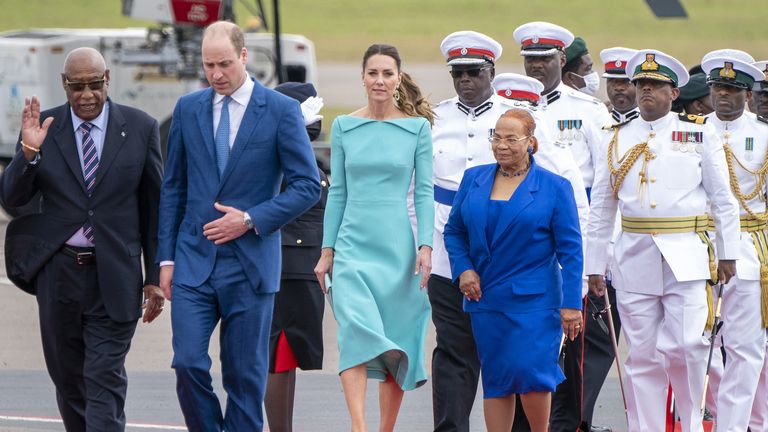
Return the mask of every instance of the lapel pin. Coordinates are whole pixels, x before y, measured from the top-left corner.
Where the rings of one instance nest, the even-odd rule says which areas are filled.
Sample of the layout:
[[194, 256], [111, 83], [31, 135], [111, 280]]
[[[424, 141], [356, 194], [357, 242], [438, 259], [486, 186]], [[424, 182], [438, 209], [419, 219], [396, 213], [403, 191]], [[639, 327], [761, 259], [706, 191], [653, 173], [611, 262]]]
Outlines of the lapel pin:
[[122, 131], [121, 134], [122, 137], [125, 137], [126, 135], [125, 131]]

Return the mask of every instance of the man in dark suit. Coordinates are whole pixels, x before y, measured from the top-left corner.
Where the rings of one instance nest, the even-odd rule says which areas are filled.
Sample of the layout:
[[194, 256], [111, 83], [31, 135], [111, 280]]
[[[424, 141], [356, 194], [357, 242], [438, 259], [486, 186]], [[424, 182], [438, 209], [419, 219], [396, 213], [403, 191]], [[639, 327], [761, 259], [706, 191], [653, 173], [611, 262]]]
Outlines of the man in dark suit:
[[[0, 194], [4, 206], [17, 207], [25, 205], [39, 192], [42, 197], [41, 212], [15, 219], [6, 231], [6, 261], [9, 278], [37, 296], [44, 354], [48, 371], [55, 385], [59, 409], [67, 431], [119, 431], [125, 428], [124, 408], [127, 385], [124, 361], [142, 309], [142, 294], [145, 300], [144, 321], [151, 322], [163, 310], [163, 298], [158, 284], [159, 270], [155, 263], [158, 201], [162, 172], [157, 121], [141, 111], [117, 104], [107, 99], [109, 72], [100, 53], [92, 48], [78, 48], [69, 53], [65, 61], [62, 81], [68, 103], [41, 113], [38, 98], [26, 99], [22, 117], [22, 128], [18, 151], [2, 176]], [[142, 250], [144, 254], [144, 274], [142, 278]]]
[[[262, 404], [267, 379], [269, 334], [275, 293], [279, 287], [281, 258], [279, 228], [318, 202], [320, 191], [318, 172], [297, 101], [265, 88], [246, 74], [247, 52], [241, 30], [233, 23], [217, 22], [206, 28], [201, 46], [204, 71], [211, 87], [182, 97], [176, 105], [169, 137], [168, 160], [161, 196], [158, 261], [161, 265], [160, 281], [166, 298], [173, 299], [172, 319], [174, 359], [180, 405], [189, 431], [261, 431], [263, 426]], [[209, 344], [212, 332], [220, 319], [223, 384], [228, 396], [225, 414], [211, 386]], [[279, 192], [282, 179], [286, 184], [284, 192]]]

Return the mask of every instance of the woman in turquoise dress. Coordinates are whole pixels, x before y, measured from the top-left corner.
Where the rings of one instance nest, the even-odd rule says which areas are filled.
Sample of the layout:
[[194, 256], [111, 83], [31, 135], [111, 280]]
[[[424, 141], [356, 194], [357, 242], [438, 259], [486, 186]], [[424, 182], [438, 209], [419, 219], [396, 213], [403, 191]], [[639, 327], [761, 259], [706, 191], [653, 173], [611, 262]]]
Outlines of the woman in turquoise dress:
[[[332, 277], [331, 299], [333, 312], [338, 324], [339, 366], [342, 384], [351, 418], [353, 432], [365, 431], [364, 407], [367, 378], [380, 380], [381, 431], [393, 431], [404, 391], [418, 387], [426, 382], [424, 342], [431, 310], [425, 289], [431, 269], [431, 249], [434, 218], [432, 179], [431, 109], [410, 77], [400, 70], [401, 61], [396, 49], [388, 45], [372, 45], [364, 55], [362, 77], [368, 100], [367, 106], [334, 121], [331, 134], [331, 174], [333, 180], [326, 207], [322, 255], [314, 271], [325, 291], [325, 274]], [[412, 178], [414, 182], [414, 205], [417, 222], [415, 239], [409, 216], [407, 198]]]

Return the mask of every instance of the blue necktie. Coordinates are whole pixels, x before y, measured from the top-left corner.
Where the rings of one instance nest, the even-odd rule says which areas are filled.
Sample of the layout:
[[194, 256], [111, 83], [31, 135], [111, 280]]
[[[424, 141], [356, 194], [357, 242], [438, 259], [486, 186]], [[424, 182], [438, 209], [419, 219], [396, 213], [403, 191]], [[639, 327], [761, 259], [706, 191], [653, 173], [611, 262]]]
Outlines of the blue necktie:
[[[95, 184], [97, 168], [99, 163], [99, 159], [95, 143], [90, 134], [90, 132], [94, 125], [88, 122], [83, 122], [77, 130], [82, 133], [83, 174], [87, 192], [89, 197], [92, 195]], [[82, 227], [84, 236], [93, 244], [94, 238], [93, 228], [87, 220]]]
[[230, 128], [229, 111], [228, 107], [231, 97], [226, 95], [223, 100], [219, 124], [215, 136], [216, 155], [219, 174], [222, 175], [225, 169], [229, 155], [230, 150], [229, 143], [229, 136]]

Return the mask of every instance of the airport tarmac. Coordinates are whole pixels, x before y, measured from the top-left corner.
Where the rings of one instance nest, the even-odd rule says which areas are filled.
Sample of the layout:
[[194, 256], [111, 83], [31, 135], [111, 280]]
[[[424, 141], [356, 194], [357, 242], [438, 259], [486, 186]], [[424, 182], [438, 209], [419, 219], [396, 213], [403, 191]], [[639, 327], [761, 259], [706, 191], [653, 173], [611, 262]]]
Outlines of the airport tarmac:
[[[0, 376], [0, 432], [61, 431], [63, 427], [58, 418], [54, 389], [46, 372], [41, 346], [36, 303], [33, 297], [12, 286], [5, 276], [4, 266], [0, 266]], [[153, 324], [139, 323], [127, 361], [129, 384], [126, 413], [129, 424], [128, 431], [185, 430], [175, 394], [175, 377], [170, 365], [172, 355], [169, 307], [163, 313]], [[323, 371], [298, 372], [294, 428], [296, 432], [320, 432], [349, 430], [349, 423], [340, 383], [337, 375], [338, 355], [336, 341], [336, 327], [330, 309], [326, 308], [324, 323], [325, 354]], [[406, 394], [398, 421], [397, 431], [430, 431], [432, 426], [431, 405], [431, 380], [425, 385]], [[608, 378], [596, 408], [594, 423], [625, 429], [623, 409], [615, 371]], [[378, 424], [377, 384], [369, 380], [367, 416], [371, 428]], [[472, 416], [472, 431], [484, 431], [481, 390], [479, 390]], [[214, 380], [221, 397], [217, 336], [213, 337], [210, 351], [214, 364]], [[434, 328], [430, 326], [428, 340], [425, 349], [430, 353], [434, 346]], [[8, 219], [3, 214], [0, 218], [0, 238], [3, 238]]]
[[[12, 286], [5, 276], [4, 266], [0, 265], [0, 377], [0, 432], [62, 431], [63, 427], [58, 418], [54, 389], [47, 374], [42, 353], [35, 298]], [[171, 304], [153, 324], [139, 323], [126, 366], [129, 378], [126, 412], [130, 432], [143, 431], [185, 430], [175, 394], [175, 377], [170, 365], [172, 356], [170, 320]], [[337, 369], [338, 361], [335, 320], [327, 306], [324, 324], [325, 354], [323, 371], [298, 372], [294, 421], [294, 431], [299, 432], [349, 431], [349, 423]], [[361, 65], [354, 63], [323, 63], [320, 68], [319, 88], [327, 106], [358, 107], [365, 105], [365, 96], [359, 85]], [[406, 432], [432, 431], [431, 396], [431, 380], [423, 386], [405, 395], [396, 430]], [[456, 95], [444, 64], [416, 64], [404, 65], [422, 87], [423, 92], [433, 103]], [[607, 380], [597, 404], [594, 423], [627, 430], [616, 373], [613, 369]], [[376, 430], [378, 423], [377, 384], [369, 380], [367, 411], [369, 429]], [[471, 420], [471, 431], [483, 431], [482, 393], [479, 389]], [[213, 360], [214, 382], [221, 397], [217, 336], [213, 336], [210, 351]], [[435, 345], [434, 329], [430, 324], [425, 350], [430, 354]], [[0, 242], [9, 218], [0, 214]]]

